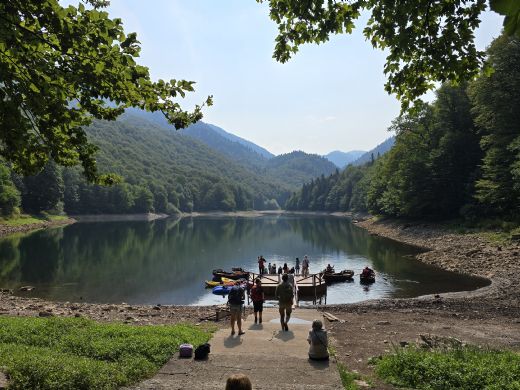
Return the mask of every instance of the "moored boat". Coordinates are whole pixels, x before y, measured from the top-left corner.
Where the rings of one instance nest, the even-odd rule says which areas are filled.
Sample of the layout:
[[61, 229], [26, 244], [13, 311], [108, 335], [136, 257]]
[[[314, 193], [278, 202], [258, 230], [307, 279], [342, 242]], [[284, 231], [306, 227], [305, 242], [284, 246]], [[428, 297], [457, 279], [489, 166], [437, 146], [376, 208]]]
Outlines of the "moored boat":
[[240, 279], [247, 279], [249, 275], [249, 272], [243, 271], [244, 270], [240, 271], [227, 272], [221, 269], [217, 269], [212, 271], [214, 276], [222, 278], [223, 277], [235, 280]]
[[323, 273], [323, 277], [327, 283], [339, 282], [348, 280], [352, 279], [354, 275], [354, 271], [350, 270], [343, 270], [339, 272], [325, 272]]
[[[209, 288], [215, 287], [218, 286], [229, 286], [234, 284], [234, 281], [228, 282], [230, 281], [225, 281], [223, 280], [222, 282], [216, 281], [210, 281], [206, 280], [205, 283], [206, 287]], [[227, 280], [229, 280], [228, 278]]]

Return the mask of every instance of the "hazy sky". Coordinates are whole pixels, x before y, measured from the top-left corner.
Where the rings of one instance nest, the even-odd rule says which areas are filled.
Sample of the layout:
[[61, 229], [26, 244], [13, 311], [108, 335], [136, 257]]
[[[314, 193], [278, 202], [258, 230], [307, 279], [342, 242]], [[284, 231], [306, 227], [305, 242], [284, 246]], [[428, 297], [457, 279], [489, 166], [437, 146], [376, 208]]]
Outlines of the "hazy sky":
[[[399, 103], [383, 89], [385, 78], [383, 73], [384, 53], [375, 49], [363, 38], [360, 27], [351, 36], [336, 36], [324, 45], [307, 45], [286, 64], [277, 63], [272, 57], [276, 26], [270, 19], [267, 6], [252, 0], [111, 0], [110, 16], [123, 19], [126, 32], [137, 32], [142, 48], [140, 63], [149, 67], [153, 78], [196, 80], [196, 92], [182, 103], [186, 109], [210, 95], [214, 96], [214, 106], [204, 110], [204, 121], [217, 125], [232, 133], [254, 142], [276, 154], [297, 150], [321, 154], [325, 154], [333, 150], [368, 150], [391, 136], [386, 129], [399, 112]], [[500, 32], [502, 19], [498, 14], [489, 13], [483, 16], [483, 22], [477, 36], [479, 48], [485, 48]], [[65, 3], [78, 3], [70, 0]]]

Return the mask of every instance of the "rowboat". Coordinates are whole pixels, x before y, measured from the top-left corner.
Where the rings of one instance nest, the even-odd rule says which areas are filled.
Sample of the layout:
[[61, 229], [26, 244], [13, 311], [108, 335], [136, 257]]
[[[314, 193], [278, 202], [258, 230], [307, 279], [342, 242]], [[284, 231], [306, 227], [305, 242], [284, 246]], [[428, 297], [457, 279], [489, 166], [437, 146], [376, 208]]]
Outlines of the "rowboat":
[[247, 279], [249, 275], [249, 273], [245, 271], [238, 271], [228, 272], [224, 271], [221, 269], [217, 269], [212, 271], [214, 276], [222, 278], [222, 277], [235, 280], [240, 279]]
[[365, 274], [365, 276], [362, 272], [360, 275], [360, 283], [365, 284], [370, 284], [375, 282], [375, 274], [376, 273], [372, 272], [369, 274]]
[[327, 283], [339, 282], [348, 280], [352, 279], [354, 275], [354, 271], [350, 270], [342, 270], [344, 271], [336, 272], [325, 272], [323, 273], [323, 277]]

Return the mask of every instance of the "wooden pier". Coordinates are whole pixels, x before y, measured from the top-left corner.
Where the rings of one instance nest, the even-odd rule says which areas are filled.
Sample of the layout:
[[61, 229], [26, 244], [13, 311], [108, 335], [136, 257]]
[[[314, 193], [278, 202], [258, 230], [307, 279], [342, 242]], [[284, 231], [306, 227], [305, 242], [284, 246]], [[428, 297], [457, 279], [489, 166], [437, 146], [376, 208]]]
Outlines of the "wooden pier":
[[[295, 297], [294, 302], [297, 307], [300, 300], [311, 301], [322, 304], [322, 298], [326, 297], [327, 287], [322, 273], [317, 274], [309, 274], [308, 276], [298, 275], [294, 275], [294, 291]], [[255, 279], [259, 277], [262, 281], [262, 285], [266, 299], [274, 299], [276, 287], [282, 282], [282, 274], [263, 274], [249, 273], [249, 282], [254, 283]]]

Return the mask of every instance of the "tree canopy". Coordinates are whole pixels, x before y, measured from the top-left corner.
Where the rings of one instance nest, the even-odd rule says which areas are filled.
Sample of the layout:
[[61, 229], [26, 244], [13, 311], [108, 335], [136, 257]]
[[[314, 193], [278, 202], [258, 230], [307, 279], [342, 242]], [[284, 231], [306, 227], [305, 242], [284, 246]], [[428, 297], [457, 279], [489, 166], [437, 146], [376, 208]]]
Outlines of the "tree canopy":
[[[121, 19], [111, 19], [102, 9], [109, 4], [105, 0], [85, 0], [77, 6], [61, 7], [57, 0], [11, 0], [0, 2], [0, 128], [0, 155], [10, 162], [16, 171], [25, 174], [34, 174], [41, 170], [50, 158], [60, 165], [71, 166], [81, 163], [88, 181], [109, 183], [114, 180], [114, 176], [98, 174], [94, 154], [97, 148], [89, 142], [82, 127], [91, 123], [94, 118], [114, 120], [128, 107], [136, 107], [150, 111], [161, 111], [175, 128], [182, 128], [202, 118], [201, 106], [196, 106], [192, 112], [183, 110], [176, 99], [193, 90], [194, 82], [185, 80], [151, 81], [148, 68], [138, 64], [134, 58], [139, 57], [140, 47], [135, 33], [125, 34]], [[209, 96], [204, 104], [210, 105], [212, 101]]]
[[[479, 15], [486, 9], [486, 0], [441, 0], [437, 1], [425, 0], [272, 0], [256, 0], [269, 3], [271, 19], [278, 25], [278, 34], [273, 57], [282, 63], [287, 61], [297, 52], [300, 45], [307, 43], [325, 43], [332, 34], [350, 34], [363, 11], [370, 12], [370, 17], [363, 31], [366, 38], [376, 48], [389, 50], [384, 71], [388, 78], [385, 89], [388, 93], [395, 94], [405, 108], [424, 94], [435, 87], [435, 83], [449, 81], [457, 83], [474, 78], [478, 75], [484, 62], [484, 53], [476, 49], [474, 41], [474, 32], [480, 23]], [[505, 16], [504, 23], [506, 33], [520, 35], [520, 0], [490, 0], [491, 9]]]

